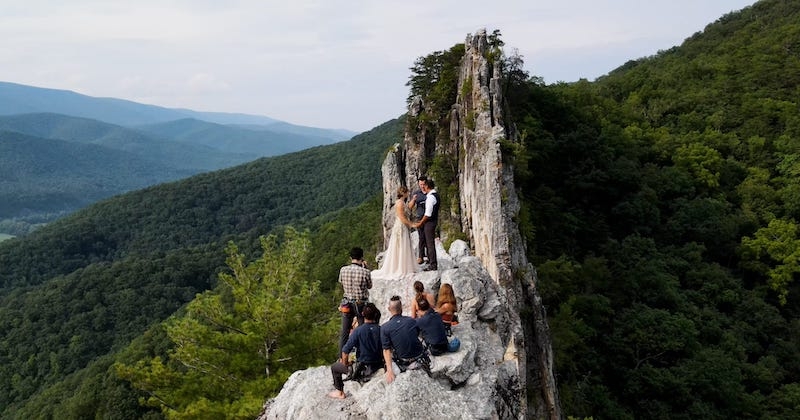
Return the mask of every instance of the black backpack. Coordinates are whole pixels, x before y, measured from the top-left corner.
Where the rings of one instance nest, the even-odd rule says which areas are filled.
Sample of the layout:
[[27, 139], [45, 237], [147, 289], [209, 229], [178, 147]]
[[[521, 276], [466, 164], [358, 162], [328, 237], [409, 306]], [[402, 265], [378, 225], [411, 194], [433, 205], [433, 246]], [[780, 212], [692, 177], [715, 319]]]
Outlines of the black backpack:
[[349, 366], [348, 373], [343, 380], [348, 381], [356, 381], [362, 383], [369, 381], [372, 375], [375, 373], [371, 365], [358, 361], [356, 361]]

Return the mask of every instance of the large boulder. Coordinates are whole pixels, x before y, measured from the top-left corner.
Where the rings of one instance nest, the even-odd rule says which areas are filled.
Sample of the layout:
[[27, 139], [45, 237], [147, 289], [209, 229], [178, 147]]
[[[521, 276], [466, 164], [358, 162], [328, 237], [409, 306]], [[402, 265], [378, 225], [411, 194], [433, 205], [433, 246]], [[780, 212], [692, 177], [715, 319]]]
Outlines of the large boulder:
[[453, 334], [461, 343], [459, 351], [432, 358], [430, 376], [422, 370], [410, 370], [398, 375], [393, 383], [386, 384], [383, 370], [379, 370], [369, 381], [362, 384], [351, 381], [345, 381], [346, 398], [342, 400], [329, 399], [326, 394], [333, 390], [330, 366], [322, 366], [296, 372], [290, 377], [277, 397], [267, 402], [265, 411], [259, 419], [401, 419], [416, 418], [439, 419], [471, 419], [518, 418], [522, 415], [518, 402], [522, 392], [513, 341], [504, 341], [500, 336], [498, 325], [513, 319], [507, 312], [506, 299], [478, 258], [463, 254], [464, 244], [454, 243], [450, 250], [459, 250], [459, 257], [456, 261], [442, 248], [440, 252], [451, 268], [439, 271], [415, 273], [401, 278], [374, 278], [371, 298], [384, 312], [382, 322], [388, 319], [385, 309], [391, 296], [398, 295], [403, 299], [405, 314], [409, 309], [413, 282], [419, 280], [435, 294], [442, 283], [450, 283], [456, 293], [459, 309], [459, 323], [452, 328]]

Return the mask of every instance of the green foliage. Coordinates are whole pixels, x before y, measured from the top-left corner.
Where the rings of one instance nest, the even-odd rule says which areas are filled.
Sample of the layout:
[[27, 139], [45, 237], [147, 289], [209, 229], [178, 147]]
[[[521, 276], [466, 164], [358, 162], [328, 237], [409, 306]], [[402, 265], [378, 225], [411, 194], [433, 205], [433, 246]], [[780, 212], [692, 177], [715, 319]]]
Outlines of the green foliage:
[[91, 263], [116, 260], [132, 254], [143, 255], [228, 240], [232, 235], [247, 235], [253, 238], [267, 233], [279, 225], [307, 223], [315, 217], [346, 207], [358, 205], [380, 191], [380, 159], [390, 145], [401, 140], [402, 121], [394, 120], [356, 137], [351, 141], [309, 149], [298, 153], [258, 160], [238, 167], [196, 176], [185, 180], [133, 192], [99, 203], [58, 221], [11, 246], [0, 246], [0, 287], [37, 284], [55, 276], [64, 275]]
[[322, 363], [325, 355], [334, 354], [335, 323], [330, 322], [329, 301], [320, 294], [318, 283], [307, 281], [310, 241], [307, 233], [301, 234], [290, 228], [279, 247], [275, 235], [260, 239], [264, 251], [262, 257], [248, 264], [232, 242], [226, 249], [228, 266], [233, 273], [220, 273], [221, 286], [216, 290], [203, 292], [187, 305], [185, 315], [170, 319], [166, 324], [166, 332], [174, 346], [165, 362], [160, 356], [131, 365], [117, 364], [118, 374], [152, 396], [145, 401], [149, 405], [160, 406], [169, 418], [254, 418], [261, 408], [265, 397], [276, 395], [288, 375], [295, 370]]
[[[107, 369], [91, 368], [103, 356], [116, 354], [153, 325], [165, 319], [204, 290], [213, 288], [224, 263], [223, 244], [233, 239], [247, 255], [260, 249], [258, 237], [285, 223], [312, 229], [311, 243], [320, 260], [309, 266], [308, 282], [319, 282], [332, 308], [337, 268], [346, 262], [347, 250], [356, 244], [375, 251], [382, 241], [378, 229], [381, 204], [373, 199], [380, 194], [380, 163], [388, 146], [401, 140], [402, 120], [394, 120], [345, 143], [311, 149], [297, 154], [261, 160], [247, 165], [152, 188], [102, 202], [53, 223], [28, 236], [0, 242], [0, 361], [0, 417], [16, 418], [14, 413], [44, 412], [65, 413], [76, 400], [70, 396], [77, 387], [93, 388], [92, 384], [121, 382]], [[109, 393], [82, 402], [85, 410], [104, 411], [103, 406], [125, 405], [136, 399], [136, 392], [110, 391], [117, 387], [109, 385]], [[151, 347], [133, 344], [148, 359], [167, 356], [166, 335]], [[122, 362], [132, 364], [144, 357], [133, 357]], [[353, 207], [368, 198], [374, 204]], [[62, 385], [67, 378], [76, 378], [68, 386]]]
[[[773, 219], [767, 226], [759, 229], [752, 238], [747, 236], [743, 237], [741, 249], [743, 261], [742, 265], [759, 272], [765, 273], [768, 277], [770, 287], [777, 292], [781, 304], [787, 304], [788, 287], [789, 283], [793, 282], [796, 274], [800, 272], [800, 238], [798, 238], [798, 227], [795, 222], [777, 219]], [[765, 257], [769, 257], [770, 263], [760, 261]]]
[[320, 282], [320, 287], [325, 291], [333, 291], [339, 286], [338, 275], [341, 266], [349, 263], [349, 250], [355, 246], [361, 247], [365, 252], [365, 261], [373, 261], [378, 253], [383, 251], [383, 237], [382, 230], [375, 227], [381, 225], [383, 194], [377, 194], [371, 199], [366, 201], [357, 207], [343, 209], [314, 220], [310, 225], [312, 233], [311, 242], [313, 262], [309, 267], [309, 277]]
[[[349, 134], [338, 131], [292, 126], [280, 123], [263, 126], [226, 125], [185, 118], [186, 113], [171, 113], [167, 110], [157, 119], [184, 118], [166, 123], [129, 128], [94, 120], [50, 113], [32, 113], [27, 109], [25, 114], [0, 116], [0, 178], [5, 181], [0, 187], [0, 232], [20, 235], [30, 233], [16, 225], [11, 232], [2, 222], [6, 219], [44, 218], [44, 222], [49, 222], [99, 200], [125, 192], [247, 162], [260, 157], [279, 155], [347, 139]], [[15, 93], [0, 85], [0, 95], [20, 96], [19, 90], [26, 91], [30, 97], [17, 102], [31, 104], [40, 93], [36, 89], [18, 86]], [[85, 98], [83, 105], [72, 106], [70, 111], [95, 114], [91, 102], [103, 101], [95, 98]], [[59, 93], [51, 92], [47, 99], [41, 98], [51, 108]], [[113, 106], [100, 106], [106, 111], [100, 118], [111, 117]], [[151, 108], [145, 114], [155, 117]], [[214, 114], [213, 119], [226, 119]], [[203, 119], [209, 115], [197, 115]]]
[[493, 64], [498, 61], [503, 57], [503, 52], [502, 47], [506, 44], [501, 40], [502, 35], [500, 29], [495, 29], [492, 33], [487, 35], [487, 42], [489, 47], [487, 51], [487, 57], [486, 57], [490, 64]]
[[464, 54], [465, 50], [464, 44], [457, 44], [446, 51], [438, 51], [417, 59], [411, 68], [412, 74], [407, 84], [410, 88], [408, 103], [416, 96], [422, 96], [426, 105], [426, 114], [433, 116], [433, 122], [437, 122], [446, 116], [451, 106], [455, 103], [458, 92], [458, 72], [460, 61]]
[[522, 197], [520, 224], [538, 272], [538, 286], [549, 314], [562, 405], [567, 416], [605, 418], [792, 418], [797, 412], [796, 388], [800, 380], [798, 333], [799, 299], [797, 221], [800, 196], [797, 142], [799, 115], [794, 87], [781, 79], [799, 80], [800, 66], [792, 39], [797, 39], [800, 8], [789, 2], [768, 0], [721, 19], [676, 48], [625, 65], [595, 83], [581, 82], [543, 86], [538, 79], [517, 80], [507, 96], [523, 145], [519, 149], [505, 148], [515, 165], [515, 181]]
[[5, 180], [0, 186], [0, 221], [17, 217], [50, 215], [54, 216], [72, 211], [113, 195], [188, 176], [198, 172], [185, 169], [175, 169], [164, 164], [133, 156], [126, 152], [106, 148], [93, 144], [85, 144], [27, 136], [19, 133], [0, 130], [0, 179]]
[[[800, 62], [797, 58], [800, 10], [792, 1], [763, 0], [739, 13], [727, 15], [675, 48], [624, 65], [597, 81], [545, 86], [539, 78], [528, 76], [518, 55], [496, 56], [504, 74], [503, 87], [522, 144], [500, 143], [514, 170], [522, 202], [519, 219], [531, 261], [538, 267], [538, 286], [549, 315], [562, 407], [569, 418], [647, 418], [797, 418], [800, 398], [800, 284], [794, 280], [797, 269], [797, 221], [800, 216], [800, 121], [795, 90], [800, 80]], [[95, 382], [109, 386], [107, 406], [130, 407], [132, 395], [159, 406], [166, 403], [168, 414], [251, 416], [252, 408], [279, 387], [293, 363], [315, 363], [320, 356], [298, 352], [307, 337], [319, 355], [330, 355], [335, 327], [319, 318], [319, 334], [300, 338], [257, 327], [256, 316], [242, 297], [271, 310], [282, 287], [310, 299], [313, 291], [328, 303], [317, 312], [328, 313], [335, 300], [335, 269], [346, 261], [346, 250], [355, 244], [376, 253], [380, 218], [379, 165], [387, 147], [399, 140], [399, 122], [376, 129], [377, 140], [357, 139], [344, 145], [263, 161], [108, 201], [20, 239], [0, 243], [0, 311], [0, 349], [12, 349], [1, 366], [3, 416], [47, 417], [51, 413], [103, 413]], [[262, 287], [268, 265], [280, 252], [249, 264], [234, 257], [232, 271], [213, 292], [208, 275], [219, 267], [221, 244], [233, 239], [242, 249], [255, 250], [259, 236], [289, 222], [312, 230], [307, 243], [316, 259], [297, 286]], [[444, 137], [441, 127], [457, 93], [456, 76], [463, 45], [416, 60], [410, 81], [411, 96], [422, 95], [427, 109], [408, 126], [423, 130], [432, 143]], [[455, 160], [440, 152], [427, 163], [443, 199], [443, 211], [453, 211]], [[116, 365], [144, 391], [119, 397], [127, 383], [112, 378], [96, 357], [123, 346]], [[155, 288], [152, 318], [132, 309], [149, 288]], [[198, 293], [199, 297], [162, 329], [150, 326]], [[220, 357], [234, 346], [248, 351], [249, 357]], [[140, 266], [145, 268], [141, 290], [130, 283]], [[205, 366], [220, 385], [186, 365]], [[56, 406], [36, 407], [40, 396], [51, 396]], [[144, 260], [162, 264], [165, 274], [152, 271]], [[119, 331], [121, 338], [113, 341], [100, 332]], [[81, 392], [73, 399], [66, 390], [79, 384]], [[273, 342], [249, 339], [260, 334], [277, 340]], [[197, 261], [182, 269], [175, 259]], [[502, 47], [497, 30], [490, 42]], [[80, 380], [86, 366], [97, 370]], [[297, 267], [278, 270], [277, 279]], [[100, 279], [110, 286], [95, 290]], [[154, 414], [139, 406], [142, 417]]]

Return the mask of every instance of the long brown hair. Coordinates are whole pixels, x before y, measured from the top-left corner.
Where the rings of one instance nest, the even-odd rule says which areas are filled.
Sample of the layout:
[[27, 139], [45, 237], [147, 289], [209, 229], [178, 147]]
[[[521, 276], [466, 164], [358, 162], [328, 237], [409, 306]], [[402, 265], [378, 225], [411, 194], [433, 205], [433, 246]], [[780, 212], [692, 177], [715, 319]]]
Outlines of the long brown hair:
[[409, 191], [407, 187], [403, 186], [400, 186], [397, 190], [396, 198], [401, 198], [407, 196]]
[[419, 281], [415, 281], [413, 285], [413, 287], [416, 293], [416, 296], [419, 296], [424, 293], [424, 285]]
[[454, 308], [457, 308], [457, 303], [452, 286], [448, 283], [443, 283], [440, 287], [436, 304], [437, 307], [441, 307], [443, 304], [448, 303], [452, 304]]

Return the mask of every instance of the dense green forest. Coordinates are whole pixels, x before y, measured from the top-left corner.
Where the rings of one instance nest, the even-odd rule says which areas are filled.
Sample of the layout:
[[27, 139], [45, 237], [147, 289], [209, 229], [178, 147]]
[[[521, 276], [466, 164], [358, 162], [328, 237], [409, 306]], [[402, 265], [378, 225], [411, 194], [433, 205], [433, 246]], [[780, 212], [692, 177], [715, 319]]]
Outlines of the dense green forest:
[[[17, 217], [72, 211], [117, 194], [159, 183], [183, 178], [198, 172], [181, 169], [174, 169], [164, 164], [133, 157], [128, 153], [92, 144], [81, 144], [29, 136], [9, 131], [0, 131], [0, 179], [4, 180], [0, 186], [0, 222]], [[15, 234], [28, 233], [9, 230], [3, 231]]]
[[[254, 121], [251, 125], [228, 125], [184, 117], [180, 119], [134, 127], [125, 127], [97, 120], [50, 113], [28, 113], [0, 116], [0, 202], [0, 232], [18, 236], [26, 235], [42, 225], [105, 198], [153, 185], [184, 178], [200, 173], [231, 167], [262, 157], [279, 155], [321, 145], [331, 144], [352, 137], [352, 133], [292, 125], [271, 120], [270, 125], [256, 125], [256, 117], [202, 113], [185, 110], [185, 114], [213, 120]], [[0, 81], [0, 102], [6, 100], [4, 112], [12, 113], [16, 102], [34, 101], [43, 89], [18, 86], [21, 91], [11, 95]], [[78, 114], [92, 109], [100, 99], [83, 97], [72, 111]], [[155, 108], [153, 118], [178, 117], [164, 108], [161, 114]], [[28, 107], [17, 104], [18, 112], [30, 112]], [[45, 107], [54, 103], [49, 100], [40, 104]], [[49, 92], [57, 97], [67, 92]]]
[[[217, 287], [220, 273], [227, 272], [225, 248], [229, 242], [236, 244], [244, 255], [254, 259], [260, 248], [259, 236], [282, 231], [284, 224], [312, 232], [308, 239], [315, 264], [308, 264], [306, 281], [318, 283], [321, 294], [335, 308], [333, 293], [338, 267], [347, 261], [347, 251], [357, 242], [374, 255], [382, 236], [376, 226], [380, 226], [380, 165], [390, 145], [401, 141], [402, 120], [392, 120], [349, 141], [272, 158], [118, 196], [65, 217], [25, 237], [0, 242], [0, 409], [0, 418], [84, 418], [93, 411], [103, 418], [132, 418], [149, 412], [136, 404], [137, 394], [115, 374], [112, 365], [119, 361], [137, 362], [142, 354], [165, 355], [170, 343], [159, 324], [199, 293]], [[336, 350], [319, 349], [329, 355]]]
[[[766, 0], [721, 18], [673, 49], [625, 64], [599, 80], [547, 85], [521, 70], [521, 57], [495, 56], [504, 71], [507, 106], [520, 142], [505, 145], [522, 201], [519, 224], [538, 274], [538, 287], [548, 311], [561, 403], [566, 416], [601, 419], [792, 419], [800, 417], [800, 284], [793, 280], [800, 270], [800, 110], [797, 103], [800, 69], [800, 4], [784, 0]], [[336, 270], [350, 245], [361, 242], [373, 255], [380, 240], [380, 164], [389, 145], [400, 140], [401, 119], [347, 142], [274, 158], [120, 196], [81, 211], [27, 237], [0, 242], [0, 416], [14, 418], [190, 418], [204, 412], [251, 419], [261, 393], [271, 394], [288, 372], [330, 355], [330, 320], [304, 314], [315, 326], [306, 338], [288, 334], [292, 324], [276, 323], [275, 330], [254, 333], [275, 343], [260, 352], [239, 333], [270, 323], [252, 315], [254, 307], [269, 315], [286, 289], [319, 305], [333, 305]], [[419, 59], [412, 70], [411, 89], [446, 110], [443, 98], [453, 98], [457, 47]], [[188, 360], [218, 367], [217, 378], [237, 377], [218, 387], [189, 367]], [[189, 342], [248, 349], [239, 353], [207, 351], [208, 347], [175, 345]], [[288, 356], [296, 348], [312, 349], [295, 360]], [[264, 371], [268, 380], [253, 379], [254, 370]], [[503, 46], [496, 31], [491, 42]]]
[[738, 13], [728, 14], [675, 48], [626, 64], [597, 81], [545, 86], [534, 78], [510, 88], [508, 97], [517, 127], [525, 140], [517, 155], [517, 181], [524, 200], [524, 225], [532, 261], [538, 269], [539, 287], [549, 312], [562, 406], [566, 415], [607, 419], [725, 419], [734, 418], [787, 419], [800, 417], [800, 289], [794, 280], [800, 269], [800, 238], [798, 234], [800, 138], [800, 114], [797, 101], [800, 76], [800, 3], [780, 0], [764, 0]]

